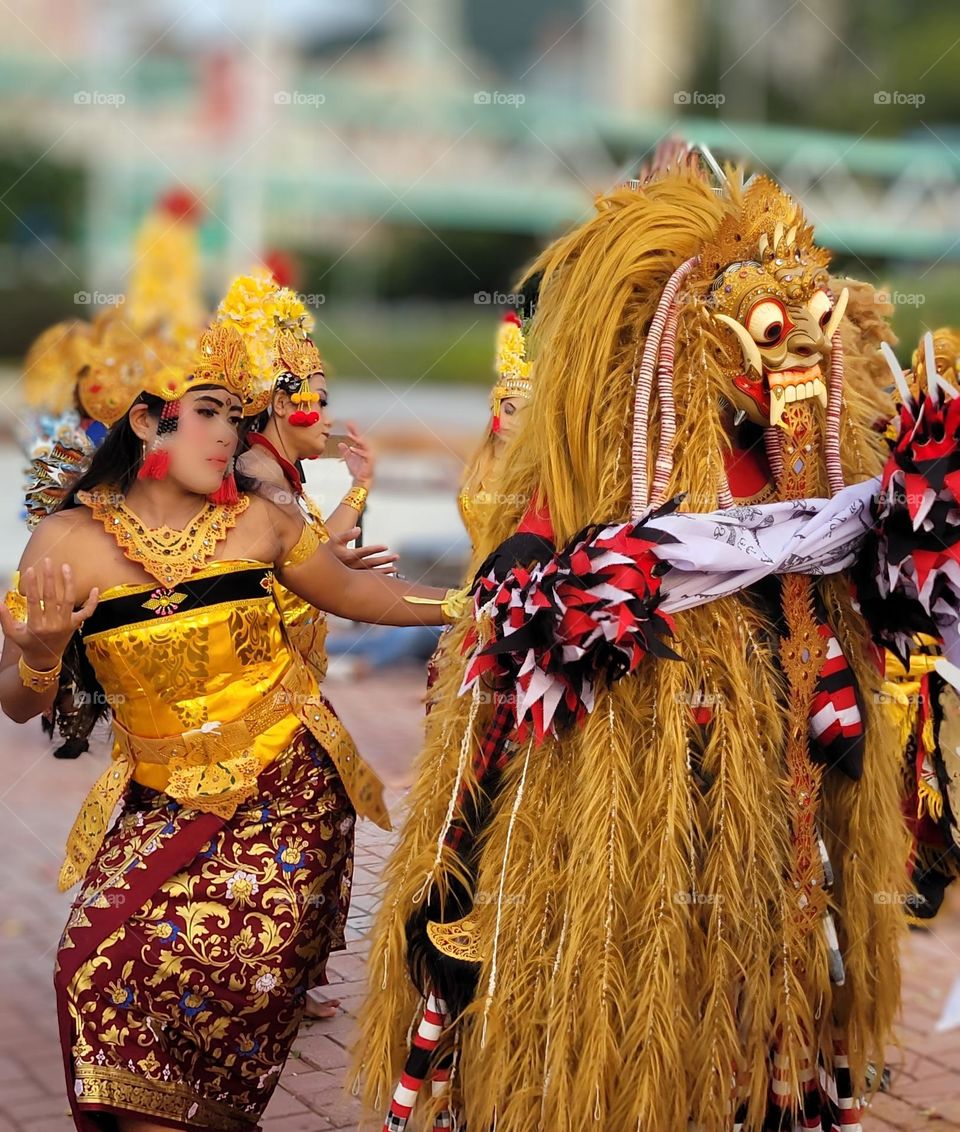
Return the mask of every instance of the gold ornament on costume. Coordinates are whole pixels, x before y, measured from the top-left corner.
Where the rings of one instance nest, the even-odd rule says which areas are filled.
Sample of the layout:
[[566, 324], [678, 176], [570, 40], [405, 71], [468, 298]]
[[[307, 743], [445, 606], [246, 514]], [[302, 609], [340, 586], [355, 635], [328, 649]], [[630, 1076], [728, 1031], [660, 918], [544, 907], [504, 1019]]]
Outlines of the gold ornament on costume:
[[340, 504], [354, 509], [362, 514], [366, 506], [369, 492], [367, 488], [362, 486], [353, 486], [345, 495]]
[[186, 386], [216, 385], [238, 396], [242, 403], [244, 415], [257, 415], [268, 405], [272, 390], [270, 386], [261, 381], [250, 366], [242, 337], [236, 329], [230, 326], [214, 324], [201, 335], [192, 372], [186, 376]]
[[310, 427], [319, 421], [320, 413], [312, 407], [319, 402], [321, 394], [310, 387], [310, 378], [315, 375], [323, 376], [324, 372], [319, 353], [311, 339], [291, 330], [281, 330], [276, 337], [276, 353], [274, 368], [277, 388], [285, 390], [296, 407], [288, 419], [290, 424], [299, 427]]
[[18, 673], [24, 687], [38, 694], [42, 694], [57, 686], [63, 662], [59, 659], [51, 670], [37, 670], [28, 665], [22, 655], [18, 661]]
[[[285, 373], [290, 373], [305, 383], [314, 374], [324, 375], [324, 368], [318, 349], [309, 337], [294, 330], [281, 330], [276, 337], [276, 357], [274, 365], [275, 376]], [[319, 394], [312, 393], [313, 400], [319, 400]]]
[[731, 383], [729, 399], [755, 423], [777, 425], [787, 404], [813, 398], [827, 407], [827, 379], [820, 364], [830, 353], [831, 341], [846, 308], [844, 294], [835, 304], [828, 290], [829, 252], [813, 243], [813, 231], [799, 205], [771, 180], [760, 175], [752, 180], [735, 210], [721, 224], [715, 237], [704, 245], [690, 279], [691, 289], [702, 294], [724, 340], [724, 327], [735, 333], [740, 349], [732, 353], [728, 366]]
[[55, 324], [41, 333], [28, 350], [24, 363], [23, 387], [25, 403], [54, 415], [58, 415], [73, 407], [77, 376], [84, 363], [91, 330], [87, 323], [77, 320], [70, 320]]
[[27, 622], [28, 608], [26, 598], [19, 590], [20, 572], [15, 571], [12, 578], [11, 587], [5, 595], [4, 602], [16, 621]]
[[86, 356], [86, 361], [77, 384], [77, 393], [84, 414], [109, 427], [123, 416], [142, 391], [156, 381], [156, 375], [181, 354], [175, 344], [137, 330], [125, 316], [122, 306], [103, 313], [94, 321]]
[[[943, 327], [932, 332], [934, 358], [937, 372], [941, 377], [952, 384], [956, 385], [960, 371], [960, 329], [949, 327]], [[923, 342], [914, 351], [912, 357], [912, 367], [914, 378], [924, 386], [927, 381], [927, 373]]]
[[223, 505], [208, 502], [183, 530], [168, 527], [148, 528], [137, 515], [128, 508], [115, 490], [106, 488], [93, 492], [78, 492], [77, 499], [90, 508], [93, 516], [115, 540], [126, 558], [136, 563], [169, 590], [212, 561], [218, 547], [249, 504], [249, 497], [243, 494], [236, 503]]
[[478, 923], [467, 917], [448, 923], [428, 921], [426, 929], [429, 940], [442, 955], [461, 961], [471, 963], [482, 963], [484, 956], [480, 943]]

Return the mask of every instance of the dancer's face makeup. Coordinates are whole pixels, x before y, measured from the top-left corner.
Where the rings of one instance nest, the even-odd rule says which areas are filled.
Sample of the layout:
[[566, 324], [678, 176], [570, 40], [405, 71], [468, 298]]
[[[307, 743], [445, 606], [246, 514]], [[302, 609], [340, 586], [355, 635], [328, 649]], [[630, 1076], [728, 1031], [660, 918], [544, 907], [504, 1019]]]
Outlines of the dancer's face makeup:
[[[190, 492], [205, 495], [216, 491], [229, 469], [231, 459], [236, 453], [242, 416], [240, 399], [222, 388], [193, 389], [181, 398], [177, 428], [164, 442], [170, 454], [169, 476]], [[148, 451], [155, 442], [158, 419], [149, 417], [151, 434], [147, 439]]]

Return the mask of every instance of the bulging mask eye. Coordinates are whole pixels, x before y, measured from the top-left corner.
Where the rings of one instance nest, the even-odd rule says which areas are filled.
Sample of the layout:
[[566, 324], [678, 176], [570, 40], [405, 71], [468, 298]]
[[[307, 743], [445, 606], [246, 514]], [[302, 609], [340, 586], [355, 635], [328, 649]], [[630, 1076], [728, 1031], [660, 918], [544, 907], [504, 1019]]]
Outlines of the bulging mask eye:
[[827, 293], [822, 290], [818, 290], [811, 298], [808, 303], [808, 309], [816, 320], [821, 329], [825, 328], [828, 324], [833, 310], [833, 304]]
[[779, 300], [772, 298], [758, 300], [751, 308], [745, 321], [746, 328], [755, 342], [760, 346], [769, 347], [779, 344], [792, 327], [785, 308]]

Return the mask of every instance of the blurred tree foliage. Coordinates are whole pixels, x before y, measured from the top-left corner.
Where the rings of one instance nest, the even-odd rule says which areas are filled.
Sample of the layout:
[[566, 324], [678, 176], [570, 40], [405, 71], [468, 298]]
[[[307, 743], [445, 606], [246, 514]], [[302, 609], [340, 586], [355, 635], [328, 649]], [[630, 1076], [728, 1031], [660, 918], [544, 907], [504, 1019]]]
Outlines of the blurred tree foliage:
[[4, 186], [0, 214], [0, 304], [4, 313], [0, 323], [0, 356], [18, 355], [39, 332], [56, 320], [77, 314], [72, 295], [82, 285], [76, 259], [82, 219], [84, 175], [78, 167], [62, 165], [43, 159], [41, 153], [25, 149], [0, 152], [0, 185]]
[[[871, 137], [916, 135], [931, 139], [926, 127], [949, 124], [958, 129], [957, 71], [960, 66], [960, 6], [953, 0], [928, 0], [922, 5], [899, 0], [815, 0], [798, 4], [785, 0], [696, 0], [700, 29], [692, 79], [698, 90], [723, 92], [727, 98], [720, 111], [723, 117], [833, 130], [858, 135], [869, 129]], [[881, 101], [883, 92], [923, 98]]]
[[394, 231], [379, 273], [377, 293], [387, 300], [430, 298], [450, 300], [472, 300], [477, 293], [509, 292], [525, 264], [535, 255], [541, 242], [535, 237], [503, 233], [399, 228]]

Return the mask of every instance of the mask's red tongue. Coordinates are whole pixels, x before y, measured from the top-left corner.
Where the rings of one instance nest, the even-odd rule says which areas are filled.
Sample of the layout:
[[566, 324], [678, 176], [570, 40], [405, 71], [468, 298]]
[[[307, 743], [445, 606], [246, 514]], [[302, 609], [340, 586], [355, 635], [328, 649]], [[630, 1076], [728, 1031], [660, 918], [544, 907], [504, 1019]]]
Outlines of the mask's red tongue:
[[754, 379], [744, 375], [739, 375], [733, 378], [733, 383], [737, 389], [751, 398], [756, 404], [765, 417], [769, 418], [770, 408], [770, 393], [764, 378]]

